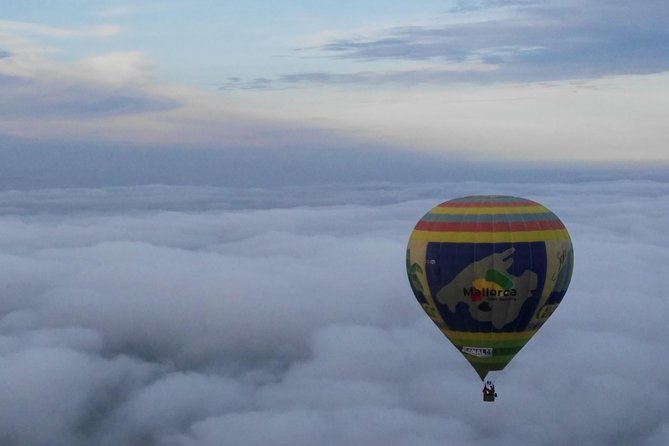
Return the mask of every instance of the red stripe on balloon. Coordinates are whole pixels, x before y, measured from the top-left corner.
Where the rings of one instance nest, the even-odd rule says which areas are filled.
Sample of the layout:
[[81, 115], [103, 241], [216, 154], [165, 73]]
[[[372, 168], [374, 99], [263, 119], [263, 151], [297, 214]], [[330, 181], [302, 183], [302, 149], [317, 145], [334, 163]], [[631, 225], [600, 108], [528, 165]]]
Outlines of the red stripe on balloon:
[[530, 207], [534, 206], [541, 207], [538, 203], [527, 200], [521, 201], [448, 201], [440, 204], [436, 207], [457, 208], [462, 208], [495, 207], [499, 208], [512, 207]]
[[426, 221], [420, 220], [415, 227], [416, 230], [443, 232], [514, 232], [535, 231], [562, 229], [565, 227], [560, 220], [530, 221], [510, 222], [506, 221], [494, 222], [444, 222]]

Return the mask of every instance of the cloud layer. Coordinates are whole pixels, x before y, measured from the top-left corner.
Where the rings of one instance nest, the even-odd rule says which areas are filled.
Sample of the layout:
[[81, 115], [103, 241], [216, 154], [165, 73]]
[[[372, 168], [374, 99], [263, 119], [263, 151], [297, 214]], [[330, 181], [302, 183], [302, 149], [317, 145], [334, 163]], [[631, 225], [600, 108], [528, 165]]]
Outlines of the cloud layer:
[[[226, 444], [249, 445], [448, 444], [627, 444], [660, 446], [669, 438], [667, 358], [664, 340], [669, 334], [663, 315], [669, 310], [660, 273], [669, 253], [665, 224], [669, 216], [669, 187], [666, 182], [621, 180], [565, 184], [525, 184], [447, 183], [417, 186], [369, 185], [345, 188], [290, 188], [241, 192], [223, 188], [148, 187], [86, 190], [7, 191], [0, 193], [0, 281], [4, 295], [0, 302], [0, 438], [4, 444], [204, 446]], [[575, 244], [576, 268], [571, 289], [555, 316], [498, 379], [499, 399], [494, 405], [483, 405], [477, 375], [428, 320], [410, 293], [403, 267], [406, 238], [416, 220], [437, 201], [459, 195], [492, 192], [524, 195], [549, 205], [569, 227]]]

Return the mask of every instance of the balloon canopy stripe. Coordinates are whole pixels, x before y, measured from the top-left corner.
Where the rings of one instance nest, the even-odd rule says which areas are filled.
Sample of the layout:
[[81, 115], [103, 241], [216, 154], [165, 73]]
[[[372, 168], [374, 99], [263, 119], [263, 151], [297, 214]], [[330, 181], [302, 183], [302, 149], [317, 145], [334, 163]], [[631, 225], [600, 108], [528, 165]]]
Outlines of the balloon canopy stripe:
[[550, 221], [559, 220], [553, 213], [531, 213], [493, 214], [481, 214], [477, 213], [473, 214], [470, 213], [466, 214], [461, 213], [453, 214], [433, 213], [431, 212], [422, 217], [421, 221], [435, 221], [458, 222], [485, 222], [508, 221]]
[[520, 241], [526, 242], [560, 240], [569, 240], [569, 236], [565, 228], [556, 230], [534, 231], [483, 232], [447, 231], [432, 231], [414, 230], [411, 236], [412, 240], [419, 240], [435, 242], [483, 243], [512, 243]]
[[526, 200], [500, 201], [496, 201], [492, 200], [488, 201], [474, 201], [468, 200], [466, 201], [450, 201], [439, 204], [438, 207], [447, 208], [459, 208], [482, 207], [497, 207], [501, 208], [514, 207], [524, 207], [531, 205], [545, 209], [544, 207], [536, 203]]
[[537, 203], [525, 198], [518, 197], [506, 195], [472, 195], [463, 197], [455, 198], [448, 201], [450, 203], [468, 203], [489, 202], [502, 203], [517, 202], [532, 203], [537, 204]]
[[414, 227], [418, 230], [436, 232], [502, 232], [539, 231], [557, 229], [563, 229], [564, 225], [558, 220], [532, 221], [527, 221], [511, 222], [505, 221], [483, 222], [450, 222], [428, 221], [422, 220]]
[[481, 332], [466, 332], [451, 330], [442, 327], [442, 331], [455, 345], [478, 345], [477, 342], [481, 342], [488, 346], [494, 346], [498, 344], [502, 345], [514, 345], [518, 344], [523, 345], [536, 333], [536, 330], [529, 330], [517, 332], [493, 332], [489, 333]]
[[529, 205], [525, 202], [523, 206], [495, 206], [449, 207], [442, 207], [438, 206], [430, 210], [429, 214], [453, 214], [458, 215], [477, 214], [497, 214], [501, 216], [508, 214], [545, 214], [554, 217], [554, 214], [541, 205]]

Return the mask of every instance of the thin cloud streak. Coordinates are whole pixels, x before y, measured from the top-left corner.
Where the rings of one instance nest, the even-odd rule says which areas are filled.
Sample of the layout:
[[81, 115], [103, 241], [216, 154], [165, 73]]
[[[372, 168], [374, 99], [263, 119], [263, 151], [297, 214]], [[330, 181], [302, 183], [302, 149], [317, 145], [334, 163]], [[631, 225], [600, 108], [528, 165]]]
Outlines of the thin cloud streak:
[[66, 80], [59, 81], [39, 80], [24, 78], [0, 78], [0, 115], [6, 119], [42, 118], [74, 118], [87, 119], [120, 115], [127, 115], [165, 111], [176, 108], [178, 104], [175, 100], [153, 96], [142, 90], [89, 83], [74, 82]]
[[34, 23], [16, 21], [0, 20], [0, 33], [5, 32], [48, 37], [53, 38], [108, 38], [116, 35], [121, 32], [121, 26], [110, 24], [103, 24], [84, 27], [68, 28], [51, 26]]
[[[370, 64], [379, 61], [429, 62], [461, 66], [462, 70], [444, 70], [441, 75], [431, 75], [431, 69], [399, 71], [390, 76], [377, 72], [373, 75], [362, 75], [358, 72], [338, 72], [290, 73], [272, 80], [277, 84], [299, 81], [312, 82], [317, 73], [319, 82], [373, 84], [380, 78], [405, 84], [433, 83], [438, 84], [465, 82], [469, 83], [532, 82], [598, 78], [607, 76], [651, 74], [669, 70], [668, 48], [669, 36], [662, 19], [668, 14], [666, 2], [656, 0], [632, 6], [627, 2], [515, 2], [480, 2], [463, 8], [458, 6], [443, 16], [444, 25], [410, 25], [376, 30], [368, 36], [339, 37], [314, 47], [300, 49], [311, 54]], [[486, 70], [476, 69], [478, 65], [488, 66]]]

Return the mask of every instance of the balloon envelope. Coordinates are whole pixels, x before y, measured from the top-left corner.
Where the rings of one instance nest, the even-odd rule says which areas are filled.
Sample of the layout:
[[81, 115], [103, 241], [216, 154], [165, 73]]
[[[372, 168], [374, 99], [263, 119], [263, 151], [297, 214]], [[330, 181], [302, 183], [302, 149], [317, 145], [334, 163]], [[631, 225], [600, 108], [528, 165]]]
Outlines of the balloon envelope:
[[568, 232], [558, 217], [544, 206], [531, 200], [508, 196], [470, 196], [444, 202], [433, 208], [419, 220], [411, 234], [407, 250], [407, 271], [412, 290], [426, 313], [471, 364], [483, 380], [490, 370], [502, 370], [547, 320], [562, 300], [570, 281], [573, 268], [573, 248]]

